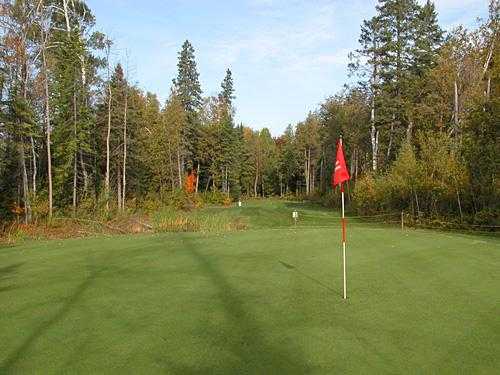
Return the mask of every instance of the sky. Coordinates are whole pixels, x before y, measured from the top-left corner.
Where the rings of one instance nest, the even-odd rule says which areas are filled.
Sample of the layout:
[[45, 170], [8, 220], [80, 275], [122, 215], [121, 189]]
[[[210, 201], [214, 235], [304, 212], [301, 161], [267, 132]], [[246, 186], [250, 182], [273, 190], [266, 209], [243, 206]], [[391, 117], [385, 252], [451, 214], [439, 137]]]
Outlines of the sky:
[[[349, 81], [347, 68], [349, 52], [356, 49], [361, 23], [375, 14], [376, 0], [139, 0], [86, 0], [96, 18], [96, 28], [107, 34], [114, 42], [113, 60], [128, 66], [129, 78], [143, 89], [157, 94], [162, 103], [168, 97], [172, 80], [176, 75], [177, 54], [183, 42], [188, 39], [194, 47], [203, 95], [217, 95], [227, 67], [232, 70], [235, 86], [236, 121], [256, 129], [268, 127], [273, 135], [279, 135], [288, 125], [303, 120], [309, 111], [314, 111], [324, 99], [340, 91], [345, 83]], [[461, 24], [471, 27], [477, 26], [477, 17], [487, 18], [487, 0], [435, 0], [441, 26], [447, 30]]]

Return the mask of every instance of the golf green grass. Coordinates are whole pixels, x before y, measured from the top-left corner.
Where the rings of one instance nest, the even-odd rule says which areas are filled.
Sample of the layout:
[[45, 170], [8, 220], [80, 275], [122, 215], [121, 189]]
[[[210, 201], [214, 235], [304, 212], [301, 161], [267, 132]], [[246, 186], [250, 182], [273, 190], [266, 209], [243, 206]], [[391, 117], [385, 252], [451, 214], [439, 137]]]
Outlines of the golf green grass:
[[[373, 373], [497, 374], [500, 367], [500, 239], [493, 237], [379, 226], [354, 222], [348, 230], [348, 301], [342, 300], [341, 257], [337, 214], [311, 206], [276, 202], [262, 202], [229, 209], [210, 209], [214, 213], [245, 216], [250, 230], [227, 233], [175, 233], [35, 242], [28, 242], [0, 249], [0, 373], [24, 373], [239, 374], [322, 374]], [[297, 208], [302, 221], [294, 228], [290, 212]]]

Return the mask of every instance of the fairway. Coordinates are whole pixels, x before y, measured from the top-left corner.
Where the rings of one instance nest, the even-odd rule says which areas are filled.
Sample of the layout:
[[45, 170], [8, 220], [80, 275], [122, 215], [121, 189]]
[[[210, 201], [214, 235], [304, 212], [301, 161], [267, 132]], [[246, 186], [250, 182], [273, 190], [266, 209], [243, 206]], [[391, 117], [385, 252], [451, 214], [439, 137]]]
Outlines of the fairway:
[[[312, 206], [274, 201], [245, 205], [241, 208], [212, 208], [214, 214], [243, 216], [250, 227], [246, 231], [222, 233], [175, 233], [32, 242], [0, 248], [0, 373], [119, 373], [219, 374], [438, 373], [495, 374], [500, 366], [500, 240], [495, 237], [410, 229], [352, 222], [348, 229], [348, 301], [342, 300], [341, 255], [338, 213]], [[292, 209], [298, 209], [302, 221], [294, 228], [291, 218]]]

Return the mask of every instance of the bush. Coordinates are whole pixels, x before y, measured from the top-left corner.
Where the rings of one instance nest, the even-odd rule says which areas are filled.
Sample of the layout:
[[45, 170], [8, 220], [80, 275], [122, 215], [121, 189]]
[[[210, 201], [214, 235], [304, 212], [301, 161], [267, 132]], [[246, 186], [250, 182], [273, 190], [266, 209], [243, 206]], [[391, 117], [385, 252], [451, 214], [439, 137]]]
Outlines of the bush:
[[209, 204], [213, 204], [222, 205], [224, 204], [227, 197], [228, 196], [224, 194], [219, 191], [215, 190], [216, 191], [211, 191], [207, 192], [199, 193], [199, 196], [204, 203]]
[[491, 226], [498, 225], [500, 221], [500, 210], [498, 209], [484, 209], [480, 211], [474, 216], [474, 224], [476, 225], [480, 225]]
[[231, 206], [233, 201], [231, 197], [227, 196], [226, 196], [223, 201], [223, 205], [226, 207], [227, 207]]
[[371, 174], [368, 174], [357, 180], [354, 191], [353, 196], [353, 205], [357, 210], [359, 214], [364, 215], [368, 215], [376, 213], [380, 209], [378, 187], [379, 189], [377, 182]]

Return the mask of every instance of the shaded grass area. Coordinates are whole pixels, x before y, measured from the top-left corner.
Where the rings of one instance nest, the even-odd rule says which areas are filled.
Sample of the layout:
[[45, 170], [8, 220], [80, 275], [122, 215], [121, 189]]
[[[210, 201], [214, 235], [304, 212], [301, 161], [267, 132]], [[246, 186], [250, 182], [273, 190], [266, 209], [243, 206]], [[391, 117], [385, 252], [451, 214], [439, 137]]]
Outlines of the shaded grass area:
[[500, 343], [500, 240], [495, 238], [417, 230], [404, 231], [359, 224], [350, 227], [348, 249], [349, 301], [341, 300], [341, 262], [337, 228], [308, 228], [304, 225], [324, 225], [322, 209], [309, 208], [303, 211], [303, 227], [294, 229], [287, 211], [294, 209], [282, 203], [252, 204], [246, 207], [226, 210], [225, 215], [243, 215], [235, 211], [247, 208], [255, 211], [246, 215], [251, 231], [225, 233], [174, 233], [26, 243], [0, 249], [0, 373], [200, 373], [304, 374], [310, 373], [494, 373], [500, 366], [497, 350]]

